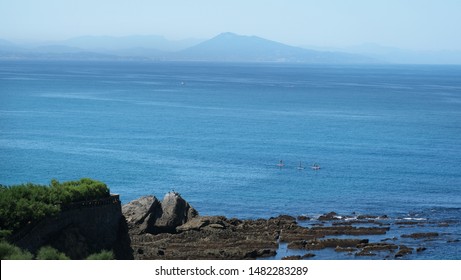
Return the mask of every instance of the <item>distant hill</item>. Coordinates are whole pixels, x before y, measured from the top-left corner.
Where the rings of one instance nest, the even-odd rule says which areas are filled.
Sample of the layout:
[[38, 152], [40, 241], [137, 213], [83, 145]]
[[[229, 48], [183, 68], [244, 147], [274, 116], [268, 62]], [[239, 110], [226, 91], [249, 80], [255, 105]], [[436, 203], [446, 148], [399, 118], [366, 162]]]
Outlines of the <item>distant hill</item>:
[[171, 54], [168, 58], [176, 60], [201, 61], [217, 61], [240, 62], [287, 62], [310, 63], [376, 63], [376, 60], [360, 55], [335, 52], [327, 52], [315, 51], [287, 45], [255, 36], [244, 36], [231, 33], [223, 33], [211, 39], [181, 51]]
[[310, 46], [304, 46], [307, 49], [322, 51], [343, 52], [354, 54], [358, 54], [377, 59], [378, 60], [394, 64], [453, 64], [457, 65], [461, 64], [461, 51], [449, 50], [440, 50], [436, 51], [422, 50], [418, 51], [385, 46], [371, 43], [364, 44], [340, 48], [334, 48]]
[[73, 38], [60, 42], [60, 44], [95, 51], [113, 51], [142, 49], [145, 50], [155, 50], [163, 52], [172, 52], [181, 50], [197, 44], [203, 40], [197, 39], [169, 40], [162, 36], [154, 35], [134, 35], [132, 36], [124, 36], [120, 37], [106, 36], [84, 36]]
[[377, 63], [381, 61], [363, 55], [340, 52], [315, 51], [287, 45], [255, 36], [244, 36], [231, 33], [222, 33], [215, 37], [205, 41], [194, 39], [175, 41], [168, 40], [161, 36], [150, 35], [146, 36], [128, 36], [122, 37], [100, 36], [84, 36], [61, 41], [50, 42], [32, 45], [19, 45], [0, 39], [0, 59], [81, 60], [142, 60], [165, 61], [210, 61], [233, 62], [277, 62], [335, 64]]

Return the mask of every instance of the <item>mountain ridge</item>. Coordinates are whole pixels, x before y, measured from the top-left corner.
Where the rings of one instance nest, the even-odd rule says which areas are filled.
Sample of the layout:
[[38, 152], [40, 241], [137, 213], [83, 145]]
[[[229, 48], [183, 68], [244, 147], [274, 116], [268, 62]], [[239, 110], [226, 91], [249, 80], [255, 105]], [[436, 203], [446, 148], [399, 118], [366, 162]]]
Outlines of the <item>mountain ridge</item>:
[[60, 41], [52, 41], [37, 43], [22, 44], [9, 41], [0, 38], [0, 59], [5, 60], [123, 60], [158, 61], [205, 61], [228, 62], [277, 62], [325, 64], [448, 64], [456, 65], [461, 63], [461, 51], [416, 51], [383, 46], [370, 43], [355, 46], [343, 47], [293, 46], [255, 36], [246, 36], [229, 32], [225, 32], [207, 40], [199, 39], [169, 40], [162, 36], [156, 35], [134, 35], [117, 37], [111, 36], [82, 36]]
[[363, 63], [365, 62], [372, 63], [376, 61], [360, 55], [350, 55], [337, 52], [323, 52], [310, 50], [292, 46], [255, 36], [245, 36], [229, 32], [224, 32], [208, 40], [177, 53], [177, 55], [183, 60], [214, 61], [256, 62], [277, 62], [310, 63]]

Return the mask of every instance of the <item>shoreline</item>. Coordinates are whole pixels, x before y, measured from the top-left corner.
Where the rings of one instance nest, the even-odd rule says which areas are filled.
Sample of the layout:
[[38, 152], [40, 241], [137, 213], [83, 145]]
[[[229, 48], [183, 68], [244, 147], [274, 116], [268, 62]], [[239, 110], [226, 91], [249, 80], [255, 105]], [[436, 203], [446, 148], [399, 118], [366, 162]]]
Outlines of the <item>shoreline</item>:
[[[451, 221], [433, 221], [419, 217], [390, 217], [386, 215], [340, 215], [334, 212], [327, 213], [315, 218], [303, 215], [296, 217], [285, 215], [263, 219], [247, 219], [229, 218], [222, 216], [209, 216], [191, 215], [184, 212], [190, 211], [191, 207], [178, 193], [168, 193], [162, 202], [153, 197], [143, 197], [122, 206], [123, 214], [127, 219], [134, 259], [172, 259], [290, 259], [370, 259], [429, 259], [436, 243], [460, 243], [459, 238], [446, 232], [455, 222]], [[182, 217], [179, 224], [171, 223], [169, 228], [160, 229], [156, 224], [155, 208], [165, 210], [163, 204], [171, 208], [165, 212], [174, 213], [173, 217]], [[143, 206], [138, 209], [150, 209], [143, 214], [135, 213], [132, 207], [130, 215], [126, 209], [136, 204]], [[144, 217], [139, 220], [131, 217]]]
[[341, 213], [330, 212], [317, 216], [301, 215], [297, 216], [283, 215], [267, 218], [248, 219], [230, 218], [223, 216], [203, 216], [176, 192], [168, 192], [161, 201], [154, 196], [144, 196], [122, 205], [119, 195], [112, 194], [107, 198], [77, 202], [66, 207], [57, 215], [50, 216], [34, 224], [28, 225], [9, 238], [9, 242], [35, 255], [41, 247], [51, 246], [72, 259], [84, 259], [89, 255], [106, 250], [113, 251], [115, 259], [156, 260], [242, 260], [246, 259], [275, 260], [297, 260], [302, 259], [325, 260], [356, 260], [425, 259], [430, 260], [447, 259], [459, 259], [461, 236], [456, 230], [460, 225], [459, 218], [433, 219], [416, 213], [406, 216], [355, 214], [345, 215]]

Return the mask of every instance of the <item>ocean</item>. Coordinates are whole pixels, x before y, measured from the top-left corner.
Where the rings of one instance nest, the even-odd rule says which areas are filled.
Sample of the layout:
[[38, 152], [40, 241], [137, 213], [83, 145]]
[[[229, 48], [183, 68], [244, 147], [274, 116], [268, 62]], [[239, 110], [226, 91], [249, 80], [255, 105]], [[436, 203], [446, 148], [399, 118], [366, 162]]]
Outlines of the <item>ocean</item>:
[[[442, 229], [449, 240], [431, 254], [412, 258], [461, 259], [461, 77], [461, 66], [397, 65], [335, 65], [259, 64], [181, 62], [85, 62], [1, 61], [0, 69], [0, 184], [9, 185], [30, 182], [48, 185], [52, 178], [64, 181], [88, 177], [105, 182], [125, 203], [145, 195], [155, 195], [160, 199], [169, 191], [177, 191], [202, 215], [222, 215], [241, 218], [266, 218], [282, 214], [317, 216], [327, 212], [386, 215], [397, 218], [415, 218], [436, 221], [450, 221], [450, 227]], [[321, 168], [315, 171], [310, 167], [317, 163]], [[284, 167], [277, 166], [282, 159]]]

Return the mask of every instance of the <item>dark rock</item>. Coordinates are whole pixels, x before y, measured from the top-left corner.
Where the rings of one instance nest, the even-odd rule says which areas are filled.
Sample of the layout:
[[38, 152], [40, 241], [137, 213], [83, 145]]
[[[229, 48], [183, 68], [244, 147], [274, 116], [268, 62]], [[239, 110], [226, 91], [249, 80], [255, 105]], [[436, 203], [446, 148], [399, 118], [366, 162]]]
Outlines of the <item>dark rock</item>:
[[306, 259], [315, 257], [316, 255], [312, 253], [306, 253], [308, 254], [304, 254], [302, 257], [302, 259]]
[[420, 247], [416, 249], [416, 252], [422, 252], [428, 249], [424, 247]]
[[335, 212], [329, 212], [329, 213], [321, 215], [318, 219], [320, 221], [327, 221], [336, 220], [340, 220], [340, 218], [339, 218], [337, 213]]
[[393, 237], [391, 238], [387, 238], [380, 240], [384, 242], [387, 241], [395, 241], [399, 239], [397, 237]]
[[[298, 241], [293, 241], [288, 244], [287, 247], [290, 249], [305, 249], [307, 244], [308, 244], [308, 241], [304, 240], [296, 240]], [[313, 244], [318, 244], [318, 242], [316, 241], [311, 241], [309, 244], [315, 245]]]
[[323, 240], [317, 239], [310, 240], [306, 240], [290, 242], [288, 245], [288, 248], [293, 249], [319, 250], [327, 248], [350, 247], [356, 247], [360, 244], [368, 243], [368, 239], [321, 239]]
[[440, 235], [436, 232], [429, 232], [425, 233], [419, 233], [407, 234], [401, 235], [401, 237], [406, 238], [420, 239], [425, 238], [433, 238], [438, 236]]
[[307, 221], [311, 219], [311, 218], [305, 215], [301, 215], [297, 217], [297, 220], [300, 221]]
[[271, 249], [260, 249], [258, 250], [254, 250], [245, 254], [244, 259], [255, 259], [259, 257], [265, 257], [274, 256], [276, 253], [276, 251]]
[[357, 251], [357, 248], [353, 247], [336, 247], [335, 250], [337, 252], [350, 252]]
[[312, 234], [325, 236], [330, 235], [376, 235], [385, 234], [391, 228], [387, 227], [362, 227], [342, 226], [333, 226], [329, 227], [313, 227], [311, 230]]
[[356, 219], [377, 219], [378, 217], [379, 216], [371, 215], [360, 215], [356, 217], [358, 218]]
[[286, 256], [281, 259], [283, 260], [301, 260], [302, 258], [302, 256], [298, 255], [294, 255], [290, 256]]
[[381, 242], [382, 243], [367, 243], [361, 244], [356, 247], [358, 247], [365, 251], [386, 251], [391, 251], [395, 250], [399, 248], [399, 246], [394, 244]]
[[402, 220], [404, 221], [398, 221], [394, 223], [397, 225], [417, 225], [423, 223], [420, 221], [412, 221]]
[[413, 249], [403, 245], [401, 245], [399, 249], [400, 249], [395, 255], [394, 257], [397, 258], [401, 258], [405, 256], [406, 255], [411, 254], [413, 253]]
[[276, 254], [276, 250], [274, 249], [261, 249], [257, 251], [257, 257], [263, 258], [266, 257], [275, 256]]

